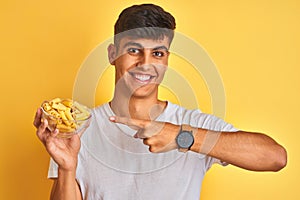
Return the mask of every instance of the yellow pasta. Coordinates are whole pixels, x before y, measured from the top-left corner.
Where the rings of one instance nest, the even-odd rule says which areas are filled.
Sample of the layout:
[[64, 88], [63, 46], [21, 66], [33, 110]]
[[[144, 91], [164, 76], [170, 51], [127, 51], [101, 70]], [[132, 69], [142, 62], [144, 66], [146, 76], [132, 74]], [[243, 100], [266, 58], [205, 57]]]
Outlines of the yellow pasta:
[[62, 102], [61, 103], [67, 107], [71, 108], [73, 105], [73, 104], [72, 100], [66, 99], [67, 100], [62, 100]]
[[68, 121], [67, 117], [66, 117], [64, 112], [59, 110], [58, 113], [59, 111], [60, 117], [61, 117], [63, 122], [68, 126], [69, 126], [72, 124]]
[[49, 112], [48, 113], [53, 116], [57, 118], [61, 117], [60, 116], [60, 114], [55, 110], [49, 110]]
[[55, 110], [60, 110], [64, 111], [68, 108], [66, 106], [61, 103], [53, 103], [52, 108], [57, 109]]
[[75, 131], [75, 129], [64, 124], [59, 124], [55, 127], [58, 129], [62, 131], [63, 132], [68, 132]]
[[84, 107], [79, 104], [80, 103], [74, 102], [74, 106], [82, 113], [86, 113], [87, 112], [86, 109], [82, 108]]
[[53, 99], [49, 102], [56, 103], [61, 102], [61, 99], [60, 98], [56, 98], [54, 99]]
[[64, 99], [56, 98], [52, 100], [44, 102], [41, 107], [42, 107], [45, 113], [47, 113], [45, 117], [47, 117], [48, 122], [52, 129], [52, 132], [56, 127], [62, 133], [68, 133], [75, 132], [84, 122], [84, 120], [88, 119], [90, 116], [88, 109], [76, 102], [69, 99]]
[[77, 113], [79, 114], [75, 114], [77, 120], [82, 120], [86, 119], [87, 114], [85, 113]]
[[68, 120], [72, 120], [73, 122], [74, 118], [72, 117], [71, 110], [70, 108], [67, 108], [65, 112], [65, 114]]
[[48, 104], [50, 103], [45, 103], [43, 107], [45, 111], [48, 111], [52, 109], [52, 107]]

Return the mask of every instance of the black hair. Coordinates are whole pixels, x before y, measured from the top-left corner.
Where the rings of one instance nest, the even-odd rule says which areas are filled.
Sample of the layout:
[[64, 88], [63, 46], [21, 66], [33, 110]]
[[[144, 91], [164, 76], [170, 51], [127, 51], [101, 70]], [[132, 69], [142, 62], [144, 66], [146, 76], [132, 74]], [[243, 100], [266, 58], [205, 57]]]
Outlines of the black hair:
[[169, 38], [169, 42], [171, 42], [174, 36], [174, 31], [176, 27], [175, 19], [170, 13], [165, 11], [164, 9], [159, 6], [152, 4], [142, 4], [140, 5], [134, 5], [123, 10], [120, 14], [118, 19], [115, 24], [114, 29], [114, 42], [117, 43], [119, 42], [121, 38], [127, 36], [135, 38], [149, 38], [157, 40], [162, 39], [166, 36]]

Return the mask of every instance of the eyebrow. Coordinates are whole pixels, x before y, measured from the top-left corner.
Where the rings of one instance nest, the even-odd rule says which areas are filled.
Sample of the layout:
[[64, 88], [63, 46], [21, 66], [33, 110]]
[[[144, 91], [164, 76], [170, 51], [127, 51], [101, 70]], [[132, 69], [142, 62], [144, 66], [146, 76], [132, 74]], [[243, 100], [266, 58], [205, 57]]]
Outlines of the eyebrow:
[[128, 42], [125, 44], [123, 48], [125, 48], [129, 46], [136, 46], [140, 48], [144, 48], [143, 47], [140, 43], [133, 42], [132, 41]]
[[152, 49], [155, 50], [166, 50], [164, 51], [169, 52], [169, 50], [166, 46], [162, 45], [163, 46], [159, 46]]
[[[131, 42], [127, 42], [123, 47], [124, 48], [126, 48], [130, 46], [135, 46], [139, 48], [146, 48], [144, 47], [140, 43], [129, 41]], [[162, 46], [158, 46], [153, 48], [152, 50], [160, 50], [162, 49], [168, 52], [169, 51], [167, 47], [163, 45]]]

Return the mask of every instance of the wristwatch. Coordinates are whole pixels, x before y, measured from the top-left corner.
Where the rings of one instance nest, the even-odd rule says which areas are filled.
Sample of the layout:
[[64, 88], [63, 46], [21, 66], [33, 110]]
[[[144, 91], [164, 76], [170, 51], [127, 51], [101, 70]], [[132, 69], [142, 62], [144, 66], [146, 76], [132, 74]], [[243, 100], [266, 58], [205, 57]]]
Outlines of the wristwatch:
[[184, 152], [188, 152], [186, 151], [190, 150], [190, 149], [194, 142], [194, 138], [192, 128], [190, 125], [181, 125], [180, 130], [176, 138], [176, 141], [179, 151]]

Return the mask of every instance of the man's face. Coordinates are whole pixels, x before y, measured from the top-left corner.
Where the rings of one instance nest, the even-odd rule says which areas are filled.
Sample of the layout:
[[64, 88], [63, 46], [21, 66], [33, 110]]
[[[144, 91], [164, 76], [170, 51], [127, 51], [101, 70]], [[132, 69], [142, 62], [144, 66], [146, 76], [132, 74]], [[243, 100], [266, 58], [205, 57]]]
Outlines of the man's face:
[[[169, 41], [167, 37], [161, 40], [145, 39], [134, 39], [127, 37], [125, 37], [120, 40], [118, 47], [112, 46], [114, 47], [109, 48], [109, 55], [111, 63], [115, 65], [116, 73], [116, 87], [120, 86], [128, 92], [130, 96], [142, 97], [146, 97], [152, 95], [157, 95], [158, 86], [161, 82], [163, 78], [168, 64], [169, 48]], [[113, 60], [112, 57], [116, 57]]]

